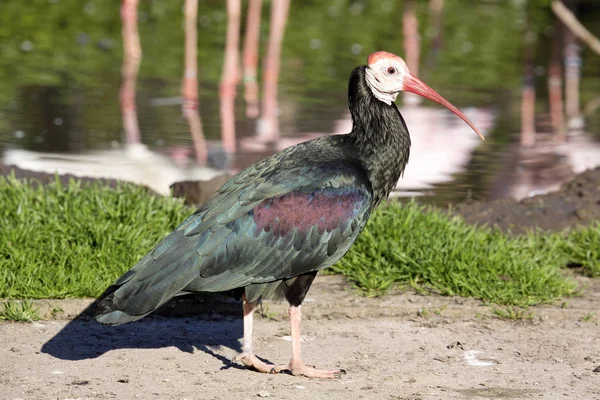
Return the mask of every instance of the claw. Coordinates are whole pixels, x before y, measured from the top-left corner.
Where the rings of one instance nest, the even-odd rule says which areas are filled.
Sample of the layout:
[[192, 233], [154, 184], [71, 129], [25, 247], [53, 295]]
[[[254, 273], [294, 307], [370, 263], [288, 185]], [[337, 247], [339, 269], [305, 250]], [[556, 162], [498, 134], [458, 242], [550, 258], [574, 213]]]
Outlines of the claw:
[[292, 375], [297, 376], [302, 376], [310, 378], [325, 379], [340, 379], [342, 375], [346, 374], [346, 371], [342, 369], [338, 370], [321, 370], [310, 366], [306, 366], [302, 361], [291, 361], [288, 365], [276, 366], [274, 368], [276, 372], [281, 372], [285, 370], [291, 371]]
[[334, 374], [335, 378], [340, 379], [341, 379], [342, 375], [344, 375], [348, 372], [345, 371], [347, 370], [341, 369], [336, 372], [334, 372]]
[[[231, 360], [232, 363], [236, 363], [240, 362], [245, 365], [247, 366], [251, 366], [251, 363], [250, 358], [253, 356], [250, 354], [245, 353], [242, 353], [235, 355]], [[250, 364], [250, 365], [248, 364], [249, 362]]]

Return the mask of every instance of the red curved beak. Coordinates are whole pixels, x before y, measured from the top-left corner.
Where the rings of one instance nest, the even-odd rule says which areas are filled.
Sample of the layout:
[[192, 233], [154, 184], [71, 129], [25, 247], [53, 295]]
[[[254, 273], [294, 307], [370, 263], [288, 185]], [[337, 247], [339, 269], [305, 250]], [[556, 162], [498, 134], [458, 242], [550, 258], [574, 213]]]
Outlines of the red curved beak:
[[412, 74], [408, 73], [405, 77], [403, 83], [403, 90], [409, 92], [414, 93], [423, 97], [427, 98], [440, 104], [447, 108], [459, 117], [469, 125], [483, 141], [484, 137], [478, 129], [464, 114], [448, 101]]

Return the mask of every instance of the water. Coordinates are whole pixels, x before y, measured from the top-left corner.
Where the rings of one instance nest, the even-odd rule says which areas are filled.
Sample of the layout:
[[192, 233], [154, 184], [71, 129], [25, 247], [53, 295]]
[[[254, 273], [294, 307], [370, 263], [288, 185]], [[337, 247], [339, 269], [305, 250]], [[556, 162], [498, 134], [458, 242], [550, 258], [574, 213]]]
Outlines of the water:
[[[559, 145], [553, 142], [549, 123], [546, 81], [554, 23], [550, 8], [519, 1], [482, 1], [446, 0], [440, 20], [431, 13], [429, 1], [415, 1], [420, 34], [420, 77], [468, 114], [486, 133], [487, 140], [482, 144], [464, 123], [430, 102], [408, 107], [398, 100], [414, 140], [411, 159], [397, 195], [419, 195], [427, 201], [439, 203], [512, 196], [519, 197], [554, 188], [574, 173], [600, 163], [600, 107], [591, 107], [600, 95], [600, 58], [584, 48], [582, 52], [581, 100], [586, 128]], [[61, 168], [79, 168], [109, 154], [103, 162], [129, 169], [137, 168], [135, 161], [118, 164], [124, 155], [119, 95], [122, 48], [118, 5], [102, 1], [54, 0], [2, 0], [0, 6], [0, 148], [6, 161], [42, 169], [56, 169], [55, 158], [61, 159]], [[246, 118], [242, 87], [238, 86], [235, 114], [239, 153], [233, 166], [237, 170], [283, 147], [319, 135], [349, 131], [349, 118], [346, 102], [347, 79], [354, 66], [364, 64], [369, 53], [381, 49], [404, 55], [402, 25], [406, 1], [349, 1], [339, 0], [331, 2], [292, 2], [282, 50], [279, 95], [279, 116], [282, 138], [272, 146], [262, 146], [256, 142], [257, 121]], [[191, 147], [189, 128], [181, 113], [179, 96], [183, 66], [183, 1], [141, 1], [139, 12], [139, 28], [143, 53], [137, 89], [137, 108], [142, 140], [157, 158], [155, 164], [172, 167], [173, 153]], [[200, 111], [205, 134], [212, 148], [218, 148], [220, 135], [219, 82], [222, 71], [227, 17], [222, 2], [200, 2], [198, 32]], [[539, 138], [535, 148], [524, 150], [519, 146], [521, 94], [525, 56], [532, 53], [536, 91], [536, 128]], [[580, 7], [581, 20], [591, 31], [600, 36], [600, 8], [589, 1]], [[261, 28], [261, 60], [264, 55], [269, 32], [269, 4], [263, 5]], [[214, 171], [204, 170], [197, 173], [180, 173], [178, 178], [209, 177]], [[245, 13], [242, 14], [242, 34], [245, 29]]]

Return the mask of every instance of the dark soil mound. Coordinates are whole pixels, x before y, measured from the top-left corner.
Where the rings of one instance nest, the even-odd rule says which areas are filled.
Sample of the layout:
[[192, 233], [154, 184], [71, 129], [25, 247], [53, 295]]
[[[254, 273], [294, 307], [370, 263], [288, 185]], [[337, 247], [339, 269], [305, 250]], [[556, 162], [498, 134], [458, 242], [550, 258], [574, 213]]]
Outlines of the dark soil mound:
[[474, 202], [455, 205], [452, 211], [462, 216], [468, 223], [480, 225], [486, 224], [513, 233], [522, 233], [528, 230], [539, 228], [546, 230], [561, 230], [580, 225], [588, 225], [594, 221], [600, 221], [600, 167], [578, 175], [572, 180], [564, 184], [559, 191], [518, 201], [510, 199], [504, 199], [488, 202]]
[[172, 190], [173, 197], [179, 198], [183, 198], [186, 205], [199, 206], [205, 202], [222, 186], [233, 176], [227, 174], [223, 174], [215, 177], [207, 181], [182, 181], [173, 183], [170, 187]]
[[[5, 165], [0, 162], [0, 176], [7, 176], [12, 173], [18, 179], [29, 179], [33, 185], [38, 183], [44, 185], [54, 182], [56, 175], [42, 172], [22, 169], [13, 165]], [[70, 180], [72, 179], [86, 183], [99, 182], [104, 185], [114, 188], [117, 186], [117, 180], [111, 179], [101, 179], [89, 177], [80, 177], [69, 174], [62, 175], [58, 175], [59, 180], [63, 185], [67, 185]]]

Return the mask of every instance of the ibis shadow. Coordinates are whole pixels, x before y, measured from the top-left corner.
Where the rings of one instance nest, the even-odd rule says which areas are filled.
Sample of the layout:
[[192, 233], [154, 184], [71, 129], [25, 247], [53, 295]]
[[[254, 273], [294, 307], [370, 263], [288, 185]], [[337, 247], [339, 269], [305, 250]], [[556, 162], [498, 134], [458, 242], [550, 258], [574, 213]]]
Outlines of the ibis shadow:
[[[182, 351], [191, 353], [198, 349], [220, 360], [224, 364], [223, 368], [235, 367], [228, 358], [218, 353], [218, 348], [226, 347], [240, 353], [241, 349], [240, 339], [243, 335], [243, 327], [241, 305], [237, 304], [236, 309], [240, 311], [234, 315], [229, 312], [218, 314], [218, 307], [211, 312], [193, 316], [179, 317], [170, 317], [150, 316], [134, 322], [113, 327], [101, 325], [90, 317], [94, 306], [90, 306], [75, 319], [70, 322], [57, 334], [42, 346], [41, 352], [63, 360], [79, 360], [96, 358], [111, 350], [122, 349], [156, 349], [166, 347], [176, 347]], [[226, 311], [231, 311], [231, 302], [223, 307]], [[174, 309], [172, 304], [169, 308]]]

